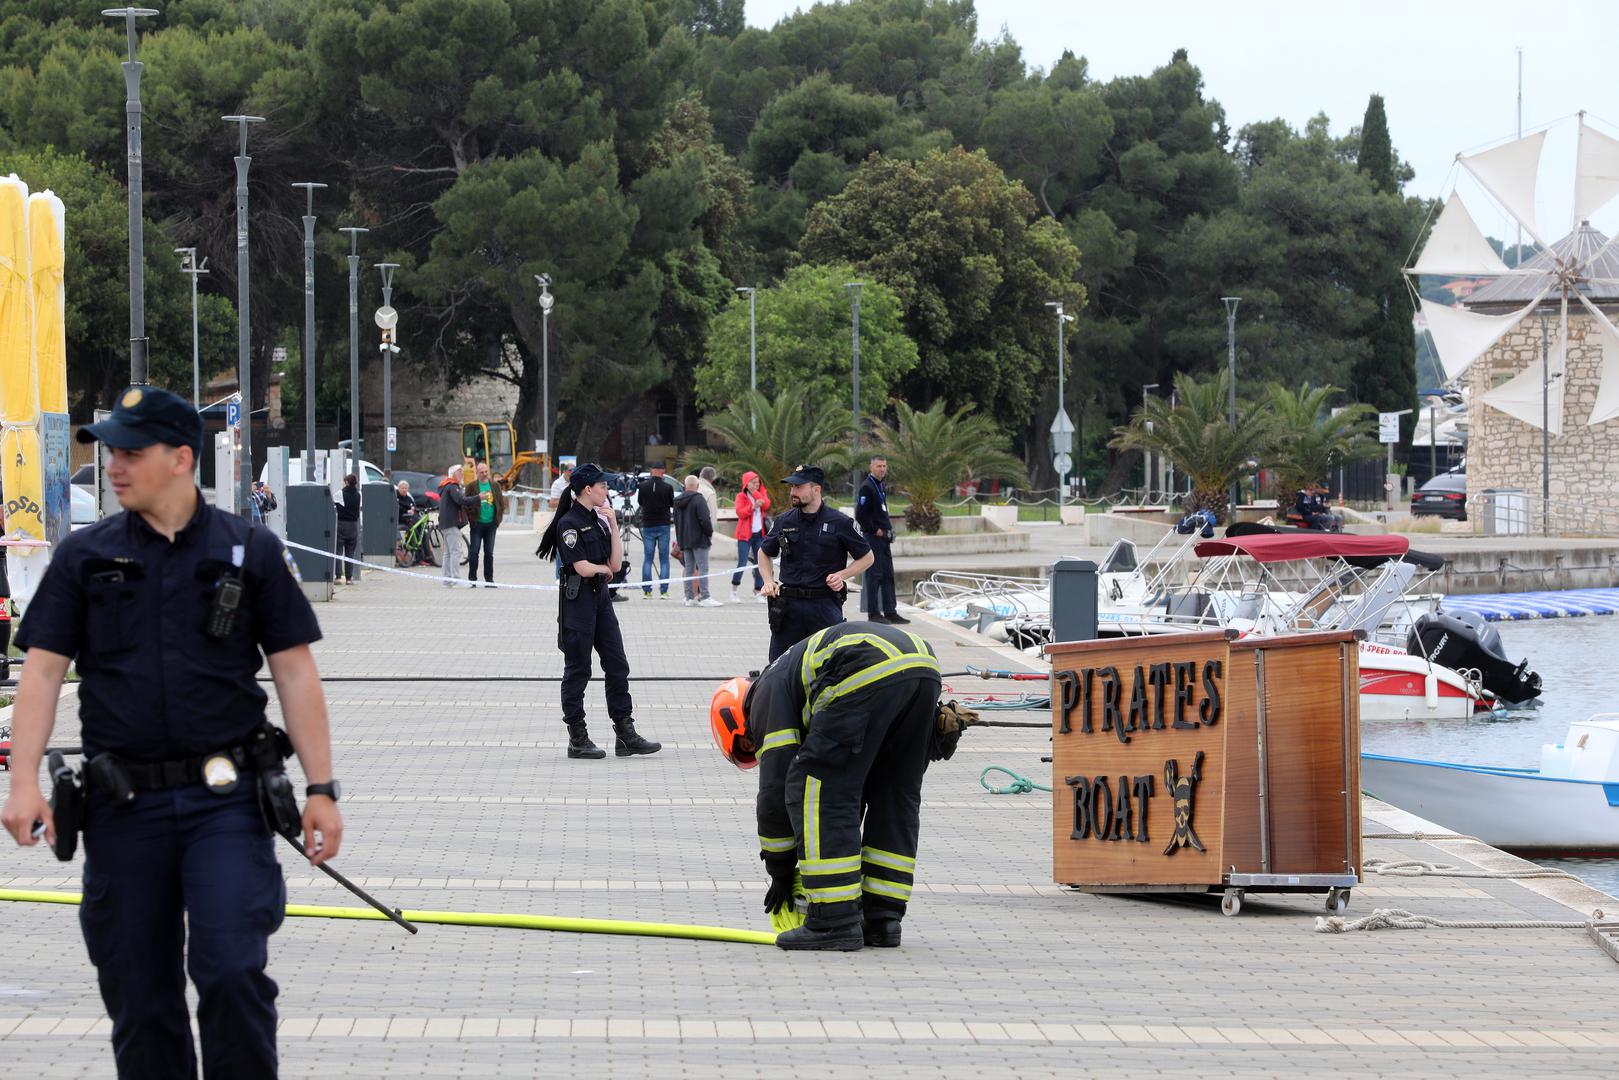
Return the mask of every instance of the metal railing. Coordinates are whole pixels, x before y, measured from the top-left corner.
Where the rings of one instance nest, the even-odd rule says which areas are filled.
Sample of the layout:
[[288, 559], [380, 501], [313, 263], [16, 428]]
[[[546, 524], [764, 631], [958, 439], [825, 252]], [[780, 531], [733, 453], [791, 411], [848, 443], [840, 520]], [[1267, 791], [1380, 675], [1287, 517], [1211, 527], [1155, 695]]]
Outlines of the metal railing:
[[1513, 489], [1486, 491], [1468, 503], [1468, 517], [1475, 535], [1494, 536], [1546, 536], [1572, 538], [1619, 538], [1619, 512], [1592, 507], [1576, 499], [1555, 497], [1546, 503], [1540, 495]]

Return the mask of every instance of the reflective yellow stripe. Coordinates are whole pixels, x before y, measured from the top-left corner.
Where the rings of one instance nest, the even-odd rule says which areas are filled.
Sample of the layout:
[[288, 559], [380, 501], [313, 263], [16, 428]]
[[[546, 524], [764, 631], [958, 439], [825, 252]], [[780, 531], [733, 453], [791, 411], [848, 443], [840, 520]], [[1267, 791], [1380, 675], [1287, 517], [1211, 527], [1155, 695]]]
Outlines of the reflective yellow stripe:
[[759, 838], [762, 851], [776, 853], [796, 850], [797, 838], [792, 836], [784, 837], [766, 837], [761, 835]]
[[821, 781], [812, 776], [806, 776], [803, 804], [803, 820], [805, 856], [808, 860], [820, 859], [820, 831], [818, 817]]
[[808, 639], [801, 664], [800, 679], [806, 693], [813, 682], [821, 662], [826, 654], [818, 654], [817, 650], [821, 642], [826, 636], [830, 628], [823, 628]]
[[884, 661], [847, 678], [822, 692], [808, 707], [813, 712], [841, 698], [873, 684], [884, 678], [904, 671], [916, 669], [939, 672], [937, 660], [933, 656], [903, 655], [896, 658]]
[[811, 903], [828, 903], [858, 900], [862, 890], [862, 886], [857, 884], [824, 889], [805, 889]]
[[826, 859], [806, 859], [801, 862], [799, 867], [804, 876], [817, 875], [831, 875], [861, 871], [861, 856], [847, 856], [849, 857]]
[[915, 858], [905, 856], [875, 848], [866, 847], [861, 850], [864, 861], [880, 866], [904, 872], [914, 873], [916, 864]]
[[818, 648], [819, 644], [828, 634], [831, 628], [826, 628], [813, 635], [806, 650], [801, 667], [801, 680], [806, 696], [806, 704], [801, 715], [806, 728], [812, 709], [808, 701], [810, 689], [824, 664], [834, 653], [843, 648], [861, 644], [871, 645], [891, 660], [902, 655], [897, 647], [887, 640], [878, 635], [866, 633], [852, 634], [837, 638], [823, 648]]
[[863, 882], [861, 887], [863, 891], [907, 901], [911, 898], [912, 886], [887, 881], [882, 879], [867, 877]]
[[759, 752], [761, 756], [769, 751], [800, 744], [801, 738], [799, 731], [794, 729], [782, 729], [767, 735]]

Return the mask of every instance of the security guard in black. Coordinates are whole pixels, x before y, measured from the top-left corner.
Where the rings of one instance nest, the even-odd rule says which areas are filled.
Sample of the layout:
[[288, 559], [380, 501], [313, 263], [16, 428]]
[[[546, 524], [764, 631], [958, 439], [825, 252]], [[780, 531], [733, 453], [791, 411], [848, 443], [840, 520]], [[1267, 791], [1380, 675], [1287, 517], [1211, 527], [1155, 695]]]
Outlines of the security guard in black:
[[[759, 571], [763, 581], [762, 594], [768, 598], [771, 635], [769, 657], [771, 661], [815, 631], [844, 622], [842, 607], [847, 582], [866, 570], [874, 562], [870, 549], [849, 517], [823, 503], [824, 471], [817, 466], [801, 465], [781, 482], [791, 485], [791, 509], [779, 516], [760, 549]], [[779, 555], [781, 561], [779, 583], [770, 560]]]
[[565, 659], [560, 691], [563, 718], [569, 733], [568, 757], [598, 760], [606, 754], [590, 740], [585, 719], [584, 692], [591, 674], [591, 653], [593, 648], [602, 661], [607, 706], [616, 731], [615, 754], [625, 756], [656, 753], [662, 746], [636, 733], [632, 699], [628, 687], [629, 667], [609, 588], [612, 568], [622, 561], [622, 546], [608, 501], [603, 470], [589, 462], [574, 469], [567, 489], [559, 499], [556, 515], [543, 536], [538, 551], [542, 558], [559, 557], [561, 568], [558, 614], [558, 647]]
[[[204, 775], [208, 756], [240, 747], [265, 724], [266, 695], [255, 677], [267, 656], [293, 740], [312, 785], [303, 825], [312, 845], [311, 821], [333, 855], [341, 836], [324, 706], [308, 645], [322, 637], [291, 560], [272, 531], [208, 506], [191, 482], [192, 463], [201, 443], [201, 425], [193, 406], [167, 391], [131, 386], [109, 419], [80, 431], [80, 441], [103, 440], [114, 450], [108, 476], [125, 510], [70, 536], [61, 544], [27, 609], [17, 644], [30, 651], [17, 701], [13, 787], [4, 812], [5, 827], [23, 842], [29, 817], [45, 818], [21, 785], [34, 774], [54, 716], [57, 690], [69, 660], [75, 660], [85, 761], [112, 754], [126, 764], [136, 792], [126, 799], [91, 782], [84, 817], [85, 868], [81, 926], [112, 1024], [112, 1040], [120, 1076], [193, 1076], [197, 1067], [185, 994], [185, 972], [196, 983], [203, 1066], [207, 1075], [275, 1076], [276, 983], [266, 974], [268, 937], [283, 921], [284, 880], [256, 799], [256, 772]], [[218, 620], [215, 594], [225, 580], [237, 581], [240, 602], [226, 621]]]

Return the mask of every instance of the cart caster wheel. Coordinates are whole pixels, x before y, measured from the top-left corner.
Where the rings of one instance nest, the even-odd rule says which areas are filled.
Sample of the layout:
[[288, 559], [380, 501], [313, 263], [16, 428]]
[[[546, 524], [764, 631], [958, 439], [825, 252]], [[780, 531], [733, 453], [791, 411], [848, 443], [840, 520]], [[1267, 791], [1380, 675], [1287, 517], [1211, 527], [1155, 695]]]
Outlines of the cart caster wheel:
[[1350, 895], [1350, 889], [1329, 889], [1325, 907], [1329, 913], [1340, 914], [1346, 911]]
[[1242, 910], [1243, 891], [1238, 889], [1229, 889], [1224, 893], [1221, 903], [1221, 909], [1223, 914], [1229, 917], [1236, 916]]

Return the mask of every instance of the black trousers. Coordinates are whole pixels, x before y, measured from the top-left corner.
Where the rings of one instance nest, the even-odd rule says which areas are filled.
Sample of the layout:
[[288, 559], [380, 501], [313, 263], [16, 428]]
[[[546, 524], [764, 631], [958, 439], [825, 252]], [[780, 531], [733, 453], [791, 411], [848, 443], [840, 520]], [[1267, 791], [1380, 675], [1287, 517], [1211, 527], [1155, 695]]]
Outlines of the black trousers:
[[[359, 536], [359, 521], [340, 521], [336, 525], [337, 553], [345, 559], [356, 559]], [[355, 575], [355, 565], [351, 562], [338, 563], [334, 573], [334, 580], [339, 577], [346, 582], [352, 582]]]
[[879, 914], [902, 919], [914, 885], [920, 818], [920, 796], [936, 720], [940, 683], [936, 676], [901, 673], [849, 695], [812, 714], [807, 737], [787, 773], [787, 809], [801, 844], [799, 867], [809, 899], [808, 924], [818, 927], [837, 927]]
[[827, 599], [782, 598], [785, 605], [785, 616], [777, 629], [773, 629], [769, 649], [769, 660], [773, 661], [790, 648], [819, 630], [845, 621], [840, 601]]
[[601, 660], [609, 716], [615, 722], [631, 719], [634, 705], [629, 691], [629, 667], [619, 627], [608, 590], [593, 591], [587, 583], [576, 600], [560, 599], [558, 646], [565, 658], [560, 692], [564, 723], [571, 725], [585, 722], [584, 692], [592, 673], [591, 654], [593, 649]]
[[480, 548], [482, 548], [484, 581], [493, 582], [493, 551], [497, 527], [495, 523], [475, 522], [470, 523], [470, 530], [468, 565], [468, 581], [476, 581]]
[[864, 574], [864, 589], [863, 608], [871, 616], [897, 614], [896, 582], [891, 551], [891, 537], [867, 537], [874, 557], [873, 565]]

